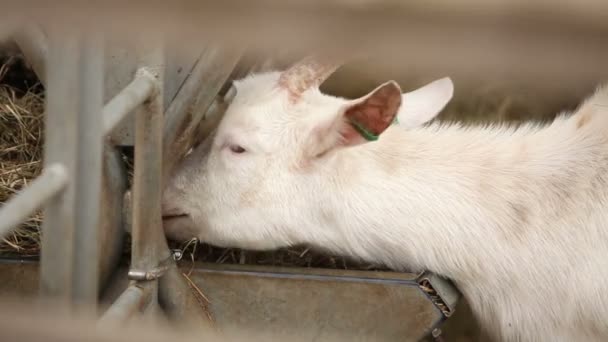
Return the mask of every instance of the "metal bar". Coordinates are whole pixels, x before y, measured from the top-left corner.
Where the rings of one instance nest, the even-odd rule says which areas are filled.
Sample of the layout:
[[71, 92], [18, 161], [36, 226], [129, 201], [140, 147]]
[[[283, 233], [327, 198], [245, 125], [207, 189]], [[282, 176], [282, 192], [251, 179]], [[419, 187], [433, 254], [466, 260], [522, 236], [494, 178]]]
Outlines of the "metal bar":
[[[73, 66], [78, 65], [79, 55], [77, 36], [71, 31], [53, 29], [49, 34], [49, 64], [53, 68], [47, 68], [47, 90], [45, 124], [45, 142], [44, 161], [46, 166], [60, 163], [64, 165], [68, 178], [74, 177], [77, 166], [76, 162], [78, 143], [78, 116], [79, 106], [78, 101], [80, 92], [78, 70]], [[70, 182], [55, 201], [47, 205], [44, 213], [45, 219], [42, 226], [41, 271], [40, 287], [41, 295], [54, 299], [68, 309], [72, 302], [74, 231], [76, 223], [76, 184]]]
[[127, 189], [127, 174], [122, 155], [118, 149], [110, 143], [106, 143], [104, 148], [103, 167], [103, 173], [101, 191], [102, 202], [100, 206], [101, 214], [100, 231], [98, 252], [99, 256], [99, 286], [102, 291], [108, 286], [109, 279], [119, 263], [124, 251], [124, 240], [125, 234], [124, 227], [126, 219], [123, 213], [124, 201], [123, 203], [124, 194]]
[[102, 37], [98, 33], [88, 32], [86, 38], [81, 39], [82, 57], [80, 61], [80, 85], [82, 92], [80, 103], [80, 113], [78, 133], [78, 157], [75, 177], [76, 199], [78, 206], [76, 213], [76, 229], [74, 233], [74, 267], [73, 290], [74, 301], [81, 307], [95, 311], [97, 305], [99, 272], [98, 265], [99, 254], [98, 247], [100, 220], [101, 187], [103, 144], [102, 122], [104, 59]]
[[[197, 127], [193, 137], [192, 144], [193, 148], [198, 145], [212, 133], [218, 125], [224, 115], [225, 111], [236, 95], [236, 88], [230, 83], [223, 85], [228, 88], [223, 96], [219, 95], [215, 97], [210, 105], [205, 103], [200, 106], [196, 106], [193, 112], [202, 112], [204, 114]], [[247, 73], [266, 71], [279, 67], [276, 60], [269, 59], [250, 65], [241, 66], [242, 70], [236, 72], [233, 69], [231, 77], [234, 79], [245, 77]], [[197, 101], [197, 104], [200, 105], [202, 101]], [[235, 69], [239, 67], [238, 63]], [[243, 62], [242, 58], [239, 63]]]
[[104, 134], [108, 134], [124, 120], [128, 114], [135, 110], [138, 106], [148, 99], [155, 89], [156, 81], [153, 76], [148, 73], [140, 73], [134, 78], [132, 82], [128, 85], [117, 95], [106, 104], [103, 109], [103, 130]]
[[232, 95], [230, 90], [235, 89], [232, 86], [226, 96], [222, 99], [215, 99], [213, 103], [209, 107], [200, 123], [197, 128], [197, 131], [193, 139], [192, 146], [193, 150], [201, 143], [216, 129], [224, 115], [226, 109], [229, 103], [229, 99], [225, 98]]
[[106, 311], [99, 320], [98, 324], [101, 326], [105, 326], [112, 323], [121, 323], [132, 317], [137, 313], [143, 311], [147, 303], [150, 299], [150, 291], [145, 291], [144, 287], [134, 285], [130, 285], [116, 300]]
[[[203, 54], [192, 72], [167, 110], [166, 115], [166, 124], [164, 132], [163, 161], [163, 185], [165, 184], [173, 168], [179, 160], [187, 151], [191, 142], [192, 136], [199, 122], [236, 65], [242, 54], [241, 50], [229, 50], [213, 48], [208, 48]], [[188, 110], [194, 105], [197, 110], [193, 111]]]
[[0, 239], [11, 230], [24, 221], [39, 208], [45, 204], [65, 188], [68, 182], [66, 171], [62, 165], [54, 164], [46, 167], [36, 179], [26, 188], [9, 201], [4, 204], [0, 210]]
[[[105, 87], [106, 91], [105, 102], [109, 101], [126, 87], [133, 79], [133, 75], [142, 62], [146, 60], [146, 56], [150, 51], [150, 47], [145, 45], [113, 39], [106, 54], [107, 66], [106, 83]], [[162, 68], [164, 79], [161, 86], [163, 95], [163, 108], [165, 112], [175, 96], [194, 67], [203, 47], [199, 44], [185, 53], [180, 48], [183, 44], [182, 40], [165, 41], [165, 50], [167, 54], [162, 65], [151, 63], [145, 63], [150, 70], [158, 70]], [[113, 129], [109, 138], [113, 144], [120, 146], [134, 146], [135, 117], [129, 115]]]
[[[65, 19], [88, 22], [94, 25], [104, 25], [109, 28], [115, 27], [117, 32], [121, 32], [130, 18], [132, 23], [144, 24], [141, 26], [134, 26], [132, 30], [123, 32], [123, 36], [134, 29], [156, 29], [161, 31], [168, 27], [184, 29], [203, 17], [212, 19], [212, 25], [226, 21], [219, 30], [237, 24], [229, 19], [244, 16], [256, 16], [265, 11], [272, 15], [279, 11], [289, 19], [312, 9], [333, 14], [340, 12], [371, 12], [376, 11], [389, 12], [404, 16], [426, 11], [434, 15], [454, 13], [465, 19], [478, 15], [494, 18], [499, 17], [510, 19], [519, 17], [541, 19], [551, 22], [572, 22], [582, 26], [604, 28], [608, 27], [608, 5], [603, 1], [577, 3], [567, 0], [543, 1], [534, 1], [518, 0], [491, 2], [480, 0], [466, 0], [455, 2], [448, 0], [430, 2], [422, 0], [405, 1], [387, 0], [353, 1], [333, 0], [300, 1], [260, 0], [253, 2], [245, 0], [228, 0], [219, 2], [210, 0], [179, 0], [169, 3], [161, 1], [136, 0], [125, 3], [119, 0], [110, 0], [94, 3], [75, 3], [69, 0], [56, 0], [50, 4], [44, 0], [30, 0], [8, 3], [4, 12], [13, 15], [29, 15], [52, 20]], [[171, 16], [182, 20], [162, 21], [163, 17]], [[110, 16], [116, 16], [116, 22], [105, 22]], [[335, 19], [341, 24], [343, 20], [339, 17]], [[441, 21], [437, 19], [436, 24], [441, 25]], [[200, 28], [206, 23], [200, 22]]]
[[[132, 258], [131, 263], [133, 269], [149, 270], [157, 267], [161, 261], [155, 241], [159, 237], [158, 233], [162, 232], [160, 215], [153, 215], [149, 213], [159, 213], [160, 209], [161, 187], [160, 188], [162, 157], [163, 126], [162, 95], [158, 86], [154, 94], [138, 108], [135, 118], [136, 124], [135, 165], [133, 183], [133, 198]], [[142, 68], [137, 72], [141, 74], [150, 74], [146, 69]]]
[[[167, 122], [164, 132], [164, 141], [162, 165], [163, 174], [160, 185], [164, 187], [172, 169], [187, 151], [194, 135], [199, 121], [205, 113], [205, 109], [211, 105], [218, 92], [229, 76], [232, 70], [240, 58], [242, 51], [226, 51], [211, 49], [204, 53], [169, 107], [166, 114]], [[188, 285], [172, 259], [169, 268], [159, 282], [159, 299], [165, 310], [180, 322], [191, 321], [198, 325], [209, 325], [208, 318]], [[159, 240], [162, 245], [162, 250], [168, 251], [166, 240], [163, 233]], [[201, 89], [204, 83], [204, 91]]]
[[[138, 108], [135, 118], [135, 165], [133, 183], [133, 225], [131, 234], [132, 238], [131, 269], [135, 272], [150, 272], [159, 267], [162, 260], [168, 257], [168, 251], [164, 237], [160, 212], [161, 195], [162, 159], [163, 135], [163, 102], [161, 87], [157, 86], [153, 95]], [[152, 311], [157, 310], [158, 296], [158, 283], [155, 279], [151, 281], [142, 281], [141, 284], [151, 288], [151, 295]], [[152, 65], [161, 65], [164, 58], [164, 49], [159, 49], [148, 57], [147, 64]], [[141, 68], [137, 74], [151, 73], [145, 68]], [[162, 69], [158, 76], [159, 80], [163, 80]]]
[[[518, 1], [497, 3], [470, 0], [466, 6], [458, 2], [395, 1], [391, 0], [358, 2], [332, 1], [311, 1], [289, 2], [273, 0], [259, 1], [229, 0], [220, 2], [181, 0], [177, 3], [149, 2], [132, 2], [118, 6], [111, 1], [93, 6], [89, 4], [69, 7], [53, 2], [52, 7], [62, 6], [66, 10], [50, 12], [42, 10], [50, 5], [36, 0], [36, 8], [29, 7], [27, 14], [37, 12], [41, 21], [60, 21], [69, 15], [71, 27], [77, 27], [81, 18], [95, 17], [87, 23], [124, 39], [135, 39], [144, 35], [162, 34], [169, 39], [205, 41], [219, 41], [230, 46], [251, 45], [263, 52], [275, 49], [279, 46], [297, 49], [304, 53], [310, 50], [340, 50], [350, 56], [356, 51], [371, 52], [368, 56], [379, 61], [372, 69], [376, 75], [376, 66], [386, 73], [395, 68], [429, 73], [457, 75], [476, 80], [502, 78], [533, 83], [546, 89], [567, 90], [578, 84], [594, 83], [608, 76], [604, 61], [608, 59], [608, 1], [581, 4], [565, 1], [555, 4]], [[14, 14], [10, 9], [4, 9], [3, 13]], [[168, 16], [179, 20], [162, 20]], [[187, 43], [180, 49], [190, 49]], [[125, 36], [125, 28], [130, 36]]]
[[[184, 342], [217, 341], [230, 341], [237, 342], [252, 341], [252, 334], [241, 333], [241, 337], [231, 337], [216, 331], [202, 331], [193, 327], [187, 330], [176, 331], [161, 324], [152, 324], [136, 320], [131, 320], [128, 326], [107, 325], [102, 327], [96, 317], [86, 316], [75, 317], [57, 312], [56, 307], [52, 305], [46, 305], [42, 307], [30, 301], [18, 300], [3, 300], [0, 310], [0, 331], [2, 331], [2, 341], [37, 342], [80, 342], [84, 341], [107, 342], [132, 342], [136, 341], [157, 342], [177, 341]], [[253, 341], [282, 340], [273, 336], [258, 336], [254, 333]], [[299, 338], [290, 339], [290, 341], [304, 342]]]
[[46, 61], [48, 53], [48, 44], [46, 36], [41, 27], [33, 24], [31, 25], [27, 25], [13, 33], [13, 39], [17, 44], [41, 82], [44, 86], [46, 83]]

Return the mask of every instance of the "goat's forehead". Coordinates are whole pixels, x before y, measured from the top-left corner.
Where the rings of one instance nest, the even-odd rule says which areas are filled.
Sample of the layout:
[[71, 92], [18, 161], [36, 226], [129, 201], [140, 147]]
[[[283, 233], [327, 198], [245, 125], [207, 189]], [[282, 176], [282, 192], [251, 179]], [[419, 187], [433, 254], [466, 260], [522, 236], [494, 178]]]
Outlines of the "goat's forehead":
[[253, 103], [234, 102], [226, 112], [225, 119], [230, 126], [238, 126], [242, 128], [250, 128], [267, 124], [274, 121], [284, 113], [281, 105], [275, 100], [270, 100], [260, 101]]
[[237, 92], [226, 114], [226, 126], [248, 130], [269, 129], [273, 127], [281, 127], [281, 130], [286, 130], [286, 126], [295, 127], [303, 125], [307, 126], [312, 122], [320, 120], [334, 112], [344, 103], [344, 99], [323, 94], [317, 89], [311, 89], [305, 92], [296, 104], [289, 101], [288, 93], [277, 85], [277, 81], [280, 75], [277, 71], [249, 76], [234, 82]]

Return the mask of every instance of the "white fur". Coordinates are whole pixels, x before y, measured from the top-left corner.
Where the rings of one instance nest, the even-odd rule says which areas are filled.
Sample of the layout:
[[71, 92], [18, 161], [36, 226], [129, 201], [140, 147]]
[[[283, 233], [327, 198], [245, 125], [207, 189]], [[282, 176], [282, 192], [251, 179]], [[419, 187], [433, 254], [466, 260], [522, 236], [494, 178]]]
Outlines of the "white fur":
[[[374, 262], [381, 262], [397, 270], [430, 270], [454, 280], [485, 329], [497, 339], [507, 341], [608, 341], [608, 112], [604, 89], [571, 115], [561, 115], [548, 126], [528, 124], [518, 128], [503, 126], [467, 127], [440, 124], [422, 125], [436, 116], [452, 96], [452, 82], [446, 78], [404, 95], [399, 115], [400, 125], [388, 128], [377, 141], [342, 149], [302, 167], [302, 151], [309, 147], [315, 127], [332, 120], [349, 101], [321, 94], [317, 89], [306, 92], [299, 103], [291, 107], [283, 90], [276, 88], [277, 73], [264, 73], [236, 82], [237, 94], [214, 135], [189, 155], [165, 192], [163, 207], [166, 213], [184, 213], [190, 216], [164, 222], [168, 237], [185, 238], [194, 235], [211, 244], [256, 249], [270, 249], [293, 244], [306, 243]], [[225, 143], [242, 145], [248, 152], [237, 155], [222, 147]]]

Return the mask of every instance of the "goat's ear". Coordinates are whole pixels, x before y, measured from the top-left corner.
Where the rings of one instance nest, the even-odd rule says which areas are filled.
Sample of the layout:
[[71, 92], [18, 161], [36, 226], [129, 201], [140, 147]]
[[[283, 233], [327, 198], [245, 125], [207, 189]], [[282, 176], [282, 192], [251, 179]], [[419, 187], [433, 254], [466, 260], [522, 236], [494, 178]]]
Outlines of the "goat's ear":
[[430, 121], [440, 113], [451, 99], [453, 95], [453, 82], [448, 76], [434, 81], [426, 85], [411, 92], [402, 94], [402, 104], [397, 115], [400, 126], [409, 129], [418, 127]]
[[337, 148], [353, 146], [376, 140], [396, 119], [402, 101], [401, 90], [397, 83], [392, 80], [381, 85], [363, 97], [350, 101], [339, 110], [336, 116], [328, 122], [320, 124], [313, 133], [313, 142], [309, 151], [309, 156], [316, 157], [323, 155], [332, 150]]

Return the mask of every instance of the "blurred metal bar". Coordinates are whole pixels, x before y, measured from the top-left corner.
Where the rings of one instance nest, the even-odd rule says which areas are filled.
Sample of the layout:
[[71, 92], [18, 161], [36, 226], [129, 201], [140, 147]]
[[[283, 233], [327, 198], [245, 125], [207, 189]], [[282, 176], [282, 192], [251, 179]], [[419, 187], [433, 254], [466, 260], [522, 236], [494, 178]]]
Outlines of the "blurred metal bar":
[[99, 271], [98, 264], [99, 255], [98, 251], [99, 241], [103, 144], [102, 118], [104, 71], [104, 53], [102, 35], [92, 32], [88, 32], [81, 39], [81, 56], [79, 68], [81, 94], [80, 101], [78, 127], [78, 152], [77, 167], [75, 176], [76, 200], [78, 207], [76, 211], [76, 228], [74, 234], [74, 265], [73, 294], [75, 303], [95, 312], [97, 304]]
[[[166, 112], [166, 125], [164, 130], [163, 163], [163, 180], [161, 184], [165, 184], [173, 168], [181, 157], [186, 153], [197, 125], [236, 65], [243, 51], [211, 48], [205, 50], [191, 73]], [[197, 111], [191, 111], [192, 107], [196, 107]]]
[[[236, 89], [231, 82], [224, 85], [227, 88], [224, 95], [219, 94], [213, 99], [210, 105], [208, 102], [197, 101], [194, 111], [196, 113], [205, 113], [198, 123], [196, 130], [193, 134], [191, 147], [196, 147], [216, 129], [224, 115], [225, 111], [230, 103], [236, 95]], [[272, 58], [266, 58], [259, 62], [251, 64], [237, 65], [231, 76], [232, 79], [237, 79], [245, 77], [248, 73], [261, 72], [266, 72], [274, 69], [279, 70], [283, 68], [279, 60], [271, 57]], [[236, 70], [240, 66], [243, 70]], [[242, 58], [239, 63], [244, 62]]]
[[103, 131], [105, 135], [111, 133], [114, 128], [120, 124], [123, 119], [145, 101], [151, 95], [155, 88], [155, 79], [149, 74], [139, 74], [134, 78], [132, 82], [113, 98], [104, 106], [102, 114], [103, 118]]
[[61, 191], [64, 189], [68, 182], [67, 174], [64, 167], [59, 164], [54, 164], [46, 167], [36, 179], [27, 187], [0, 208], [0, 239], [12, 229], [16, 228], [18, 224], [23, 222], [38, 209], [49, 201]]
[[[133, 320], [127, 325], [118, 327], [106, 326], [100, 327], [98, 318], [87, 315], [75, 317], [58, 312], [54, 303], [47, 303], [42, 307], [33, 301], [15, 300], [4, 300], [0, 308], [0, 331], [2, 331], [2, 341], [37, 342], [82, 342], [86, 341], [97, 342], [134, 342], [138, 341], [159, 342], [177, 341], [183, 342], [218, 341], [238, 341], [259, 342], [273, 340], [283, 340], [272, 335], [268, 336], [262, 336], [258, 333], [246, 331], [236, 331], [236, 336], [225, 336], [224, 332], [208, 331], [202, 331], [193, 327], [187, 330], [176, 331], [161, 324], [151, 324], [145, 321]], [[298, 338], [289, 338], [290, 341], [304, 342]]]
[[[47, 77], [47, 95], [46, 99], [44, 160], [46, 167], [60, 162], [65, 167], [68, 178], [72, 179], [76, 173], [77, 166], [79, 103], [80, 91], [78, 71], [79, 57], [78, 36], [72, 32], [64, 32], [54, 30], [49, 32], [49, 56], [48, 63], [54, 67], [46, 69]], [[72, 303], [73, 281], [74, 233], [76, 222], [76, 183], [70, 182], [54, 202], [47, 204], [44, 214], [45, 219], [42, 225], [41, 268], [40, 290], [41, 295], [57, 301], [68, 309]]]
[[42, 28], [37, 25], [33, 24], [31, 25], [27, 25], [14, 32], [12, 37], [15, 41], [24, 55], [28, 63], [29, 63], [43, 85], [46, 85], [46, 61], [48, 53], [48, 45], [47, 38]]
[[[394, 13], [400, 15], [417, 14], [424, 11], [434, 15], [453, 13], [464, 19], [478, 15], [482, 15], [491, 19], [500, 16], [510, 19], [522, 18], [529, 19], [541, 19], [549, 23], [556, 22], [577, 22], [579, 26], [588, 27], [607, 28], [608, 6], [605, 1], [597, 1], [573, 2], [568, 0], [540, 1], [515, 0], [503, 1], [464, 0], [456, 2], [448, 0], [436, 0], [431, 2], [422, 0], [403, 1], [395, 0], [377, 0], [355, 1], [333, 0], [302, 0], [298, 1], [260, 0], [253, 2], [245, 0], [227, 0], [223, 1], [201, 0], [177, 0], [171, 3], [155, 0], [136, 0], [125, 3], [119, 0], [109, 0], [93, 3], [87, 2], [81, 3], [68, 0], [56, 0], [51, 3], [41, 0], [24, 0], [6, 4], [6, 12], [16, 16], [30, 15], [45, 16], [51, 20], [66, 18], [73, 20], [81, 20], [108, 27], [124, 24], [129, 19], [145, 24], [140, 29], [158, 28], [162, 30], [167, 26], [183, 28], [192, 24], [197, 17], [205, 12], [212, 18], [220, 14], [215, 21], [219, 22], [242, 16], [255, 16], [264, 11], [273, 13], [280, 11], [291, 19], [298, 13], [314, 9], [319, 12], [373, 12], [379, 10], [385, 13]], [[176, 18], [176, 20], [158, 21], [162, 16]], [[115, 16], [117, 21], [105, 22], [109, 16]], [[224, 26], [235, 25], [235, 22], [226, 22]], [[339, 24], [343, 18], [336, 18]], [[83, 17], [74, 14], [87, 15]]]
[[[32, 0], [11, 5], [2, 12], [34, 15], [42, 22], [65, 22], [66, 27], [77, 27], [81, 24], [92, 25], [104, 30], [117, 39], [134, 41], [149, 35], [161, 34], [168, 39], [203, 42], [220, 42], [229, 46], [250, 45], [262, 52], [274, 50], [278, 47], [295, 49], [301, 52], [335, 50], [350, 56], [357, 54], [377, 60], [376, 67], [384, 69], [415, 70], [485, 80], [497, 77], [522, 80], [547, 88], [569, 88], [573, 84], [596, 82], [608, 76], [605, 62], [608, 58], [608, 1], [595, 1], [580, 3], [563, 0], [553, 2], [520, 0], [492, 2], [478, 0], [452, 1], [407, 1], [385, 0], [348, 2], [339, 0], [321, 1], [237, 0], [215, 1], [180, 0], [173, 2], [150, 1], [86, 3], [80, 4], [60, 0], [51, 4]], [[180, 47], [183, 51], [193, 48], [187, 44]]]
[[99, 326], [107, 326], [108, 324], [123, 323], [130, 318], [131, 318], [136, 314], [142, 312], [150, 298], [149, 297], [150, 292], [145, 290], [144, 288], [136, 285], [130, 285], [116, 300], [107, 310], [102, 316], [99, 321]]
[[124, 194], [127, 188], [128, 177], [125, 164], [120, 151], [114, 146], [110, 142], [106, 142], [104, 150], [103, 165], [103, 171], [101, 191], [102, 200], [100, 207], [100, 229], [98, 253], [99, 255], [99, 287], [102, 292], [107, 288], [109, 280], [112, 274], [116, 269], [124, 253], [124, 241], [125, 235], [124, 226], [126, 219], [122, 214]]
[[[217, 99], [216, 98], [205, 113], [203, 120], [198, 124], [197, 131], [193, 139], [192, 148], [194, 148], [204, 141], [217, 127], [222, 119], [228, 104], [231, 96], [233, 95], [231, 91], [229, 91], [226, 97]], [[234, 89], [233, 86], [230, 90]]]

